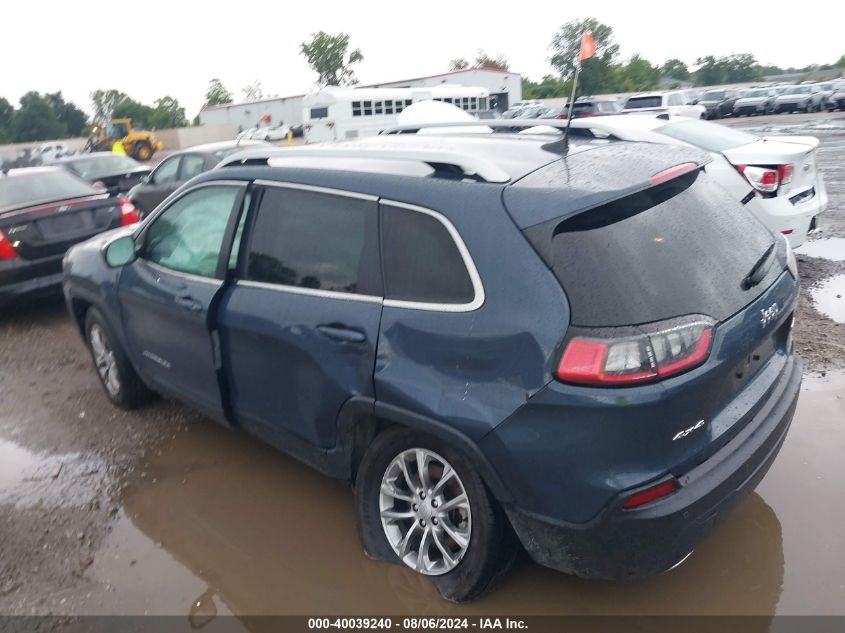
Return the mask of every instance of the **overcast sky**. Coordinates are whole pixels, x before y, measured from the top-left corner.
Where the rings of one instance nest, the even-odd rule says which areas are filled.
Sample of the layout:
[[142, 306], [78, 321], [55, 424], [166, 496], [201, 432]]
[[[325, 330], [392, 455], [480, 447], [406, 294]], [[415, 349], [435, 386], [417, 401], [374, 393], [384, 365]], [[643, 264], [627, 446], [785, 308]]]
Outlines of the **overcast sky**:
[[697, 56], [752, 52], [760, 62], [799, 67], [813, 63], [831, 63], [845, 52], [843, 3], [787, 2], [732, 2], [729, 9], [712, 9], [713, 2], [680, 1], [508, 2], [413, 2], [315, 1], [297, 2], [146, 0], [136, 3], [101, 0], [69, 0], [45, 3], [29, 0], [6, 0], [2, 10], [2, 42], [6, 53], [0, 65], [0, 95], [15, 103], [27, 90], [58, 91], [90, 112], [89, 93], [96, 88], [116, 88], [147, 104], [166, 94], [178, 99], [191, 119], [201, 107], [209, 79], [218, 76], [240, 101], [243, 87], [258, 78], [266, 94], [290, 95], [310, 91], [316, 77], [299, 52], [299, 44], [316, 31], [346, 32], [365, 58], [355, 69], [361, 83], [382, 82], [445, 72], [451, 59], [458, 57], [472, 59], [478, 48], [507, 57], [512, 70], [535, 80], [550, 72], [548, 44], [558, 27], [568, 20], [592, 16], [612, 27], [623, 59], [637, 52], [656, 64], [676, 56], [692, 66]]

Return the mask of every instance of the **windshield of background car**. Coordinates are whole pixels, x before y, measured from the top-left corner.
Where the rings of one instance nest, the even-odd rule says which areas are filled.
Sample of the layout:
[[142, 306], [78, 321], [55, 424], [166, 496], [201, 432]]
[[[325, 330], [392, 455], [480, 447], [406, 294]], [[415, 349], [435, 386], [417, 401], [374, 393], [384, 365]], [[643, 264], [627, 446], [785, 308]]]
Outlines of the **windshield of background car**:
[[593, 102], [581, 102], [573, 104], [573, 114], [589, 113], [593, 111]]
[[742, 96], [748, 98], [760, 97], [764, 97], [768, 95], [768, 92], [764, 90], [751, 90]]
[[100, 193], [90, 184], [76, 176], [62, 169], [57, 169], [48, 171], [34, 171], [30, 173], [19, 173], [4, 177], [0, 176], [0, 209], [19, 207], [25, 205], [79, 197]]
[[701, 99], [703, 101], [714, 101], [723, 100], [725, 97], [725, 91], [708, 91], [710, 92], [705, 92]]
[[665, 135], [699, 147], [709, 151], [718, 152], [755, 142], [759, 138], [751, 134], [729, 127], [700, 120], [691, 119], [687, 121], [674, 122], [654, 130]]
[[100, 178], [134, 170], [141, 165], [129, 157], [116, 154], [108, 154], [110, 155], [95, 156], [68, 161], [65, 163], [70, 169], [83, 178], [90, 180], [96, 180]]
[[633, 97], [628, 99], [625, 105], [625, 109], [651, 108], [660, 107], [662, 104], [662, 96], [649, 96], [647, 97]]
[[783, 94], [787, 95], [796, 94], [808, 94], [811, 92], [810, 87], [806, 86], [797, 86], [786, 89]]

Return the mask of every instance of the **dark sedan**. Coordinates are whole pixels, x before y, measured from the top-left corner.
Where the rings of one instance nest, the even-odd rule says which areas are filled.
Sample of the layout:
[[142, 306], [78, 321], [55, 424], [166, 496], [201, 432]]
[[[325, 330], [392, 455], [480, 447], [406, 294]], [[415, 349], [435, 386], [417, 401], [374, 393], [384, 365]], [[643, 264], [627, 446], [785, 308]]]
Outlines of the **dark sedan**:
[[166, 158], [145, 178], [128, 192], [129, 198], [143, 216], [148, 214], [181, 185], [196, 176], [213, 168], [224, 158], [233, 153], [248, 147], [269, 145], [263, 141], [251, 140], [237, 141], [233, 140], [196, 146], [175, 153]]
[[737, 100], [741, 96], [741, 92], [736, 90], [711, 90], [704, 93], [698, 101], [698, 104], [706, 107], [706, 119], [716, 119], [729, 116], [733, 113], [734, 106]]
[[115, 198], [72, 173], [58, 166], [14, 169], [0, 172], [0, 306], [10, 303], [19, 297], [57, 290], [61, 283], [63, 255], [71, 246], [104, 231], [137, 222], [139, 216], [127, 198]]
[[109, 152], [97, 152], [72, 156], [59, 160], [55, 164], [65, 168], [113, 196], [126, 193], [134, 186], [151, 173], [151, 167], [142, 164], [130, 157]]

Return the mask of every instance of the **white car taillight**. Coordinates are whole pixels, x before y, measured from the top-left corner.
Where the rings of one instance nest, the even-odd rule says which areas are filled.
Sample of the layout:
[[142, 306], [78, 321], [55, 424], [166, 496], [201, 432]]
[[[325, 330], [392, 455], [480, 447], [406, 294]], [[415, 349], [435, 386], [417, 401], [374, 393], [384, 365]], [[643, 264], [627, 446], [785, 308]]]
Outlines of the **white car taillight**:
[[743, 165], [737, 165], [736, 167], [756, 190], [767, 193], [777, 192], [779, 188], [791, 182], [793, 176], [794, 168], [794, 164], [781, 164], [769, 166]]
[[776, 192], [779, 185], [779, 175], [777, 169], [747, 165], [738, 165], [737, 168], [746, 178], [753, 188], [762, 192]]

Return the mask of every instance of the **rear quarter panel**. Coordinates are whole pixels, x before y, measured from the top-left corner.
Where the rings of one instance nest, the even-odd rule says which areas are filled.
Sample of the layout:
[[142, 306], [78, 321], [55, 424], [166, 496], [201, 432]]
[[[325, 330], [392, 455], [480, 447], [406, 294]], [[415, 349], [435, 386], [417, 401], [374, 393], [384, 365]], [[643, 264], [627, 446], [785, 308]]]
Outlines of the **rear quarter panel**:
[[376, 400], [436, 419], [477, 440], [510, 415], [550, 380], [550, 361], [568, 326], [570, 312], [562, 289], [502, 207], [501, 188], [486, 184], [437, 183], [408, 179], [413, 186], [402, 192], [383, 197], [432, 209], [448, 217], [462, 237], [478, 269], [485, 291], [485, 303], [475, 311], [455, 313], [384, 306], [375, 370]]

